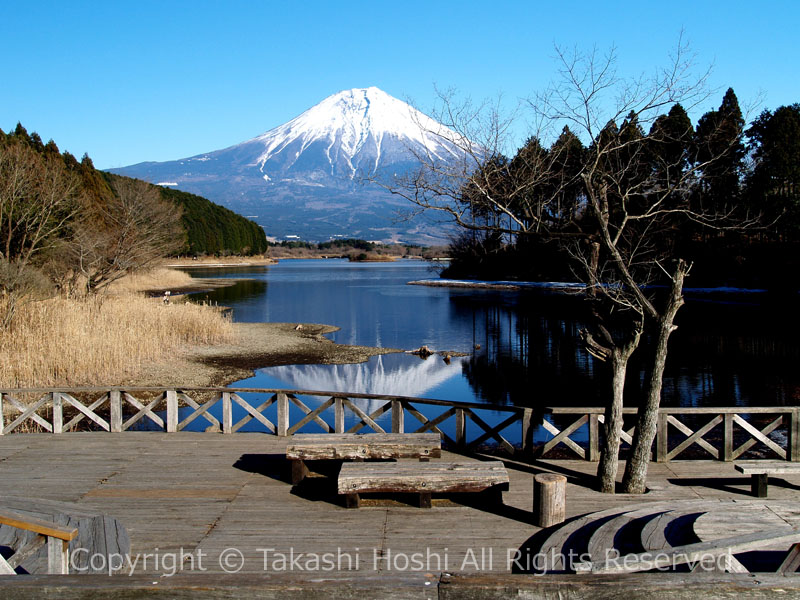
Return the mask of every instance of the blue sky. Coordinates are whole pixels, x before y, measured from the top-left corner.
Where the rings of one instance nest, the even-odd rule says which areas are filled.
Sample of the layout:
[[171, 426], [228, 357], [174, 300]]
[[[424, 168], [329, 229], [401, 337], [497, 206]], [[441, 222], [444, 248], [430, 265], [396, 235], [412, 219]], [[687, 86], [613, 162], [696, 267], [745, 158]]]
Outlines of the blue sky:
[[765, 109], [800, 101], [800, 1], [738, 2], [636, 2], [442, 1], [364, 2], [170, 1], [102, 2], [5, 0], [0, 4], [2, 84], [0, 95], [0, 129], [10, 130], [19, 122], [79, 157], [87, 151], [99, 168], [117, 167], [147, 160], [171, 160], [226, 147], [278, 126], [329, 95], [343, 89], [374, 85], [425, 110], [435, 104], [434, 86], [451, 87], [476, 100], [502, 95], [509, 104], [544, 88], [555, 76], [554, 44], [585, 49], [617, 47], [621, 74], [634, 75], [664, 64], [682, 29], [701, 67], [713, 65], [711, 85], [719, 89], [707, 108], [716, 108], [726, 87], [733, 87], [743, 105], [758, 100]]

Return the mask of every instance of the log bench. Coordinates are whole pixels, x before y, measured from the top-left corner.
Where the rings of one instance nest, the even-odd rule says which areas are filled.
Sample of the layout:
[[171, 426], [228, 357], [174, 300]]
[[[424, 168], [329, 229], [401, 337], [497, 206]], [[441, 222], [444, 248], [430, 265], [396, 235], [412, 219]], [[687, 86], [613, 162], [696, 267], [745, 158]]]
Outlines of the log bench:
[[378, 433], [372, 434], [326, 433], [324, 434], [296, 434], [287, 446], [286, 457], [291, 462], [291, 482], [296, 485], [307, 475], [308, 471], [305, 461], [312, 460], [364, 460], [414, 458], [424, 461], [441, 457], [441, 436], [437, 433]]
[[742, 462], [735, 464], [736, 470], [744, 474], [751, 476], [751, 486], [752, 494], [759, 498], [766, 498], [768, 494], [768, 477], [771, 475], [800, 475], [800, 463], [769, 461], [754, 461], [750, 462]]
[[421, 463], [405, 462], [383, 463], [343, 463], [338, 480], [338, 494], [345, 495], [346, 507], [357, 509], [360, 505], [360, 493], [419, 493], [419, 507], [424, 508], [431, 508], [431, 494], [436, 493], [465, 493], [485, 492], [492, 501], [502, 503], [502, 492], [508, 490], [509, 480], [507, 472], [502, 462], [496, 461], [462, 463], [428, 462]]

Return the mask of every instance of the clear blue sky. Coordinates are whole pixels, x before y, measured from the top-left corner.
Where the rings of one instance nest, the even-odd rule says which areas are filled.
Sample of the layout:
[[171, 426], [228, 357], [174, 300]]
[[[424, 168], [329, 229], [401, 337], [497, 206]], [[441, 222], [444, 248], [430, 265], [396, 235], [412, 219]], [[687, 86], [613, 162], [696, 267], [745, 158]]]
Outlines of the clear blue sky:
[[664, 64], [682, 29], [701, 65], [713, 65], [712, 86], [720, 88], [709, 108], [716, 108], [726, 87], [733, 87], [743, 105], [762, 96], [762, 108], [800, 102], [800, 3], [796, 0], [752, 2], [696, 2], [510, 1], [306, 1], [299, 2], [171, 0], [125, 2], [113, 0], [105, 2], [5, 0], [0, 4], [2, 84], [0, 95], [0, 129], [10, 130], [19, 122], [79, 157], [87, 151], [98, 168], [118, 167], [147, 160], [170, 160], [227, 147], [283, 123], [334, 92], [354, 87], [376, 86], [401, 99], [411, 99], [423, 110], [434, 104], [434, 86], [453, 87], [477, 100], [502, 94], [510, 101], [542, 89], [555, 75], [554, 44], [584, 48], [617, 46], [620, 72], [633, 75]]

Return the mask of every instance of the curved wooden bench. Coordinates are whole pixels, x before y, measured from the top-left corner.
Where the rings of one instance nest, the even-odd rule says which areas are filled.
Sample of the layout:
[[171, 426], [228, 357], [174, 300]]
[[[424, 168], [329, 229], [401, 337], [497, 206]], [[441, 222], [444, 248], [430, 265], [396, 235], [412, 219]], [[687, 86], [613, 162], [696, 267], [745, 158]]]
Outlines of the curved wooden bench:
[[[683, 564], [694, 564], [692, 570], [702, 567], [707, 558], [726, 559], [727, 566], [731, 567], [729, 560], [733, 554], [780, 544], [784, 544], [791, 547], [786, 559], [778, 572], [785, 573], [797, 566], [800, 544], [800, 528], [787, 527], [779, 529], [760, 532], [717, 540], [672, 547], [671, 549], [658, 553], [648, 552], [626, 556], [621, 559], [587, 562], [575, 565], [575, 573], [627, 573], [672, 567]], [[734, 572], [740, 572], [741, 564], [734, 560], [736, 567], [729, 569]]]
[[[660, 550], [670, 548], [675, 544], [670, 542], [668, 533], [677, 521], [695, 515], [700, 516], [704, 512], [697, 510], [677, 510], [662, 513], [646, 524], [641, 531], [640, 540], [643, 550]], [[685, 539], [679, 543], [686, 543]]]
[[[611, 538], [615, 537], [618, 529], [630, 523], [633, 518], [626, 516], [635, 513], [640, 519], [649, 514], [656, 515], [673, 511], [676, 501], [656, 501], [654, 502], [640, 502], [587, 514], [571, 521], [553, 531], [540, 546], [538, 552], [546, 557], [543, 571], [548, 572], [572, 571], [571, 565], [567, 565], [564, 561], [570, 554], [574, 556], [588, 553], [590, 545], [595, 552]], [[720, 501], [698, 500], [680, 501], [680, 507], [707, 505], [711, 507], [720, 507]], [[645, 527], [651, 526], [651, 520]]]
[[[658, 509], [650, 508], [644, 508], [624, 513], [607, 521], [597, 528], [590, 538], [587, 549], [587, 554], [595, 560], [604, 555], [609, 550], [616, 549], [622, 551], [619, 547], [618, 540], [621, 533], [633, 522], [650, 517], [655, 518], [661, 514]], [[641, 536], [641, 530], [637, 536], [637, 544]]]

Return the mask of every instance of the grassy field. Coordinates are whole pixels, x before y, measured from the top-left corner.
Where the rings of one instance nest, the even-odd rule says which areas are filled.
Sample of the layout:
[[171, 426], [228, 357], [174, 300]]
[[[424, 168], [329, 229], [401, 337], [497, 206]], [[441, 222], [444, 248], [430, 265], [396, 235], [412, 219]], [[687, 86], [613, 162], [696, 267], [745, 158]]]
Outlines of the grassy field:
[[0, 387], [40, 387], [74, 385], [111, 385], [144, 372], [151, 366], [189, 346], [230, 343], [234, 336], [231, 320], [214, 307], [184, 302], [163, 303], [160, 299], [147, 298], [133, 290], [149, 288], [153, 277], [163, 287], [168, 279], [171, 287], [176, 287], [183, 275], [160, 272], [138, 280], [122, 281], [106, 294], [79, 299], [55, 298], [21, 305], [10, 328], [0, 331]]

